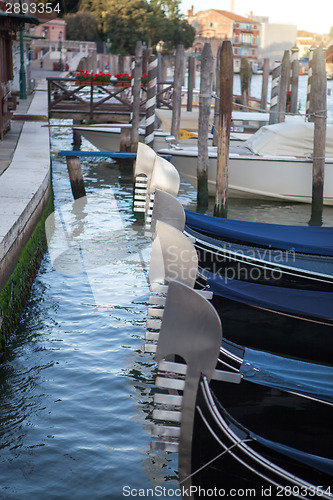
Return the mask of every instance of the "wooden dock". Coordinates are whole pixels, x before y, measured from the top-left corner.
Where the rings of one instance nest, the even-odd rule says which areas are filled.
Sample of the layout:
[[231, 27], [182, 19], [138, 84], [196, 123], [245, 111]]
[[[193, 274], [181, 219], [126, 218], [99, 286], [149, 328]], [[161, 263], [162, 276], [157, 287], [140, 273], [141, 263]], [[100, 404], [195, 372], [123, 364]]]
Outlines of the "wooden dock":
[[[101, 82], [97, 82], [86, 84], [79, 82], [74, 78], [56, 78], [52, 77], [47, 79], [48, 87], [48, 114], [49, 118], [65, 118], [77, 120], [93, 120], [100, 123], [107, 122], [128, 122], [132, 111], [131, 87], [118, 87], [111, 84], [105, 84]], [[173, 82], [159, 82], [159, 90], [156, 97], [159, 107], [172, 109], [172, 100]], [[146, 87], [142, 87], [142, 93], [140, 105], [140, 115], [145, 116], [146, 111], [147, 91]]]

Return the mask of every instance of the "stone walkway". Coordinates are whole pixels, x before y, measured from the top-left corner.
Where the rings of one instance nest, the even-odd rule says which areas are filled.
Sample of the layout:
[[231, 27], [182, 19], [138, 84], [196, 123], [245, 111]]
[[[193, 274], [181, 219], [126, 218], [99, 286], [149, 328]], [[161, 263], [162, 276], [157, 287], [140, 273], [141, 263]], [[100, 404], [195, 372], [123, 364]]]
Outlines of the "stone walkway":
[[49, 128], [44, 126], [47, 122], [48, 108], [48, 103], [46, 87], [45, 82], [39, 82], [35, 92], [26, 100], [22, 100], [15, 111], [12, 122], [12, 130], [6, 134], [4, 140], [0, 142], [1, 167], [0, 184], [0, 290], [4, 286], [16, 264], [21, 252], [41, 217], [48, 200], [50, 191], [50, 165]]
[[38, 100], [34, 100], [34, 106], [31, 107], [32, 100], [36, 92], [43, 91], [47, 92], [46, 78], [50, 76], [60, 76], [60, 73], [46, 70], [44, 71], [39, 69], [31, 71], [32, 76], [36, 83], [37, 90], [30, 94], [26, 100], [18, 99], [18, 104], [16, 109], [13, 114], [13, 118], [11, 121], [11, 130], [6, 133], [3, 140], [0, 143], [0, 175], [6, 170], [13, 158], [14, 152], [21, 133], [24, 122], [24, 120], [14, 118], [26, 115], [40, 115], [42, 120], [47, 114], [44, 103], [42, 109], [37, 109], [35, 105], [42, 101]]
[[[13, 157], [14, 152], [23, 126], [24, 121], [20, 120], [11, 120], [11, 130], [6, 133], [3, 140], [0, 143], [0, 176], [9, 165]], [[20, 101], [15, 111], [24, 114], [28, 111], [32, 99], [32, 95], [29, 95], [27, 100], [20, 100]]]

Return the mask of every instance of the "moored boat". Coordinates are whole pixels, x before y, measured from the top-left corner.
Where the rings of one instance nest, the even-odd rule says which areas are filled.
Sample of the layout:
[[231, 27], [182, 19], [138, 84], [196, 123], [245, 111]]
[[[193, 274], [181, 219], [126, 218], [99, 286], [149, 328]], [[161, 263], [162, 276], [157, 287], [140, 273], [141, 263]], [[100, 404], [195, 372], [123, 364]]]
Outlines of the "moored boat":
[[[294, 496], [308, 498], [315, 497], [332, 498], [330, 484], [333, 473], [332, 450], [330, 444], [332, 437], [332, 427], [330, 423], [333, 407], [303, 395], [286, 391], [284, 385], [273, 388], [239, 379], [239, 374], [226, 365], [219, 368], [219, 356], [222, 333], [221, 324], [213, 307], [194, 290], [178, 282], [170, 282], [155, 358], [159, 365], [159, 375], [156, 380], [156, 386], [172, 391], [171, 395], [156, 394], [153, 418], [160, 423], [168, 420], [169, 425], [154, 425], [152, 434], [157, 440], [152, 443], [153, 448], [179, 452], [179, 474], [183, 497], [199, 498], [203, 495], [212, 496], [224, 496], [243, 488], [251, 488], [251, 495], [259, 497], [286, 495], [292, 491]], [[170, 355], [176, 356], [170, 363]], [[299, 375], [300, 382], [303, 376], [302, 371]]]
[[[285, 123], [261, 127], [242, 147], [230, 148], [229, 155], [229, 195], [235, 197], [247, 197], [261, 199], [271, 199], [310, 203], [312, 194], [312, 179], [313, 123]], [[157, 152], [162, 155], [171, 154], [173, 163], [182, 177], [196, 188], [197, 184], [196, 172], [198, 152], [198, 148], [185, 148], [181, 149], [162, 149]], [[324, 196], [324, 204], [333, 206], [333, 126], [327, 126]], [[217, 147], [209, 147], [208, 152], [209, 159], [208, 176], [208, 187], [209, 195], [214, 196], [216, 187]]]
[[331, 364], [333, 357], [333, 314], [332, 310], [333, 292], [297, 289], [266, 285], [227, 278], [198, 268], [198, 258], [195, 249], [189, 239], [177, 229], [161, 221], [157, 221], [149, 273], [149, 278], [151, 283], [177, 280], [191, 286], [195, 285], [206, 293], [212, 294], [211, 300], [219, 315], [223, 317], [225, 337], [236, 344], [277, 354], [320, 363]]
[[182, 231], [189, 237], [197, 250], [200, 266], [220, 276], [252, 282], [296, 288], [329, 291], [333, 291], [333, 229], [329, 227], [292, 226], [251, 222], [218, 218], [189, 211], [184, 209], [178, 200], [167, 193], [157, 189], [155, 193], [152, 217], [146, 217], [147, 228], [154, 234], [157, 220], [161, 220]]

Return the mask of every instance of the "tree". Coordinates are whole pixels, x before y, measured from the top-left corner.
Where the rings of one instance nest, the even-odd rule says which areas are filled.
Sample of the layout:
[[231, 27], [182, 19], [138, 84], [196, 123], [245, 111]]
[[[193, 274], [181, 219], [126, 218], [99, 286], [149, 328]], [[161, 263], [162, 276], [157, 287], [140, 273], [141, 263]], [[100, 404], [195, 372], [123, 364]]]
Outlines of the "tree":
[[150, 46], [155, 47], [160, 40], [164, 40], [164, 52], [170, 52], [178, 43], [183, 43], [185, 48], [191, 47], [196, 32], [187, 22], [180, 13], [179, 8], [180, 0], [132, 0], [80, 0], [80, 11], [90, 12], [97, 19], [100, 37], [105, 40], [109, 38], [112, 44], [112, 53], [134, 54], [137, 40], [145, 42]]
[[[33, 3], [31, 0], [30, 4], [35, 3], [36, 5], [40, 4], [44, 4], [46, 7], [46, 3], [48, 6], [51, 4], [52, 11], [55, 11], [59, 17], [63, 17], [68, 14], [70, 13], [74, 13], [78, 11], [79, 7], [80, 0], [35, 0]], [[57, 9], [56, 11], [53, 9]], [[58, 11], [59, 8], [59, 13]]]
[[96, 41], [99, 39], [98, 32], [98, 23], [94, 16], [88, 12], [79, 12], [75, 14], [69, 14], [65, 16], [66, 26], [66, 36], [68, 40]]

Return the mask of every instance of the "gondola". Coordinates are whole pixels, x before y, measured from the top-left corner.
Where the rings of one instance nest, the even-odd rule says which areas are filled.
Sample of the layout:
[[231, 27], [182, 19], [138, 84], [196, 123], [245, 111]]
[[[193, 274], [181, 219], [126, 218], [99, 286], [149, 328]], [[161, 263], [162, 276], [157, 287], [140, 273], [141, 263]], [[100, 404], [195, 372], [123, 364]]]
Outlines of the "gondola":
[[[244, 491], [256, 497], [280, 497], [293, 496], [297, 498], [332, 498], [331, 486], [333, 473], [332, 428], [333, 406], [293, 392], [286, 392], [283, 386], [259, 385], [241, 377], [227, 366], [219, 368], [220, 351], [222, 332], [220, 319], [211, 304], [196, 291], [178, 282], [170, 281], [155, 358], [159, 365], [159, 375], [156, 380], [156, 386], [171, 390], [172, 394], [156, 394], [153, 418], [160, 423], [153, 426], [153, 449], [179, 450], [179, 475], [183, 498], [198, 498], [212, 496], [219, 497], [245, 495]], [[301, 370], [299, 377], [300, 383], [305, 373]], [[168, 425], [161, 425], [161, 421], [168, 421]]]
[[163, 220], [183, 231], [191, 240], [195, 246], [198, 254], [200, 266], [216, 274], [240, 280], [277, 286], [326, 291], [333, 291], [333, 228], [327, 228], [288, 226], [246, 222], [242, 221], [221, 219], [184, 210], [182, 206], [177, 199], [160, 190], [156, 190], [154, 202], [152, 219], [147, 222], [152, 225], [152, 234], [156, 220]]
[[240, 345], [273, 353], [319, 363], [331, 364], [333, 357], [333, 293], [320, 291], [277, 287], [228, 279], [198, 268], [198, 259], [195, 249], [189, 239], [180, 231], [159, 220], [155, 223], [155, 232], [149, 276], [151, 283], [176, 280], [190, 286], [202, 289], [205, 293], [210, 292], [212, 303], [223, 320], [225, 336], [230, 341]]
[[327, 364], [331, 364], [333, 360], [333, 293], [309, 290], [302, 290], [290, 288], [281, 289], [273, 286], [246, 282], [240, 280], [226, 279], [215, 274], [199, 269], [198, 283], [202, 280], [204, 288], [213, 292], [212, 303], [223, 320], [225, 336], [235, 343], [279, 354]]

